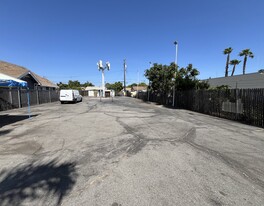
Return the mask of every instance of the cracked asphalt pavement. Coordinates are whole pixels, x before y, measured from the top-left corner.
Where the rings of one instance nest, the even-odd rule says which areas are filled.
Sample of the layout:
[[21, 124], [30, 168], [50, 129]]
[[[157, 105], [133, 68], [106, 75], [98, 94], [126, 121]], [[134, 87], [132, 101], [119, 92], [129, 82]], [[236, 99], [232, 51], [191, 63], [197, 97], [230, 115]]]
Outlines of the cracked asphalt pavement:
[[28, 119], [26, 108], [12, 110], [0, 112], [0, 205], [48, 205], [135, 206], [153, 205], [157, 206], [192, 205], [264, 205], [264, 133], [263, 129], [205, 115], [185, 110], [168, 109], [162, 106], [143, 102], [137, 99], [125, 97], [117, 97], [113, 99], [84, 98], [82, 103], [68, 104], [52, 103], [34, 106], [30, 109], [32, 117]]

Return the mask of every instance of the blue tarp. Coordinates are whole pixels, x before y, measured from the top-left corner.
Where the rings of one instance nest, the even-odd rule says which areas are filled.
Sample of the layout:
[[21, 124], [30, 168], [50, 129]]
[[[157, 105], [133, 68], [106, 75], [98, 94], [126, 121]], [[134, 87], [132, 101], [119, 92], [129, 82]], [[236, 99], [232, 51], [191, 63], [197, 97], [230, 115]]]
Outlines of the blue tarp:
[[23, 81], [19, 79], [17, 79], [13, 77], [0, 73], [0, 86], [5, 87], [27, 87], [27, 82], [25, 81]]
[[[26, 87], [28, 91], [27, 82], [25, 81], [23, 81], [19, 79], [13, 77], [0, 73], [0, 87]], [[30, 100], [29, 91], [27, 92], [28, 106], [28, 111], [29, 119], [31, 115], [30, 114]]]

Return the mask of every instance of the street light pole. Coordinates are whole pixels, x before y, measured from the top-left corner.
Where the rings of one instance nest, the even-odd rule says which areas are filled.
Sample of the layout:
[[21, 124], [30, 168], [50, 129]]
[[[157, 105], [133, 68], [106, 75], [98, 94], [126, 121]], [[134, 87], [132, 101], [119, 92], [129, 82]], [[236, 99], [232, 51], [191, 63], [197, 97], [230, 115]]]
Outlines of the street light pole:
[[126, 96], [126, 70], [127, 66], [126, 63], [126, 59], [124, 59], [124, 96]]
[[103, 92], [102, 97], [105, 97], [105, 86], [104, 73], [104, 69], [102, 69], [102, 88]]
[[99, 62], [97, 64], [99, 72], [101, 69], [102, 73], [102, 93], [104, 93], [99, 96], [102, 97], [100, 96], [105, 97], [105, 83], [104, 76], [105, 78], [104, 73], [104, 71], [105, 69], [110, 70], [110, 62], [106, 62], [106, 66], [103, 66], [102, 60], [99, 60]]
[[178, 54], [178, 42], [176, 41], [174, 42], [175, 46], [175, 80], [173, 88], [173, 101], [172, 105], [174, 108], [175, 104], [175, 98], [176, 86], [176, 82], [177, 68]]
[[[148, 100], [149, 102], [150, 94], [149, 96], [150, 84], [150, 80], [148, 79], [149, 80], [148, 85]], [[149, 70], [151, 67], [152, 63], [150, 61], [149, 64]]]

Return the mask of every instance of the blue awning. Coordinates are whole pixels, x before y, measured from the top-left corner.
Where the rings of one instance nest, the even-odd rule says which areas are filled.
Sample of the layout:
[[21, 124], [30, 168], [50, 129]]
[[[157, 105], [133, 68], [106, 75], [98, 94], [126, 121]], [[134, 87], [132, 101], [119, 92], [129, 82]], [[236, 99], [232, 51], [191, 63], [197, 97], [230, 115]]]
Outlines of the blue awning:
[[4, 74], [0, 73], [0, 87], [27, 87], [27, 82]]

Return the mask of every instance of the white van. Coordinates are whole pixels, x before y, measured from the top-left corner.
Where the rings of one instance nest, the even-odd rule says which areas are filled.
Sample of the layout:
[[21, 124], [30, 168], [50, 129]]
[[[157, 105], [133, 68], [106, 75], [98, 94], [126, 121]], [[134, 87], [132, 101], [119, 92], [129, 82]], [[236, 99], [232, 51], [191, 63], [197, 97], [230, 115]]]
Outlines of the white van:
[[60, 90], [60, 101], [62, 105], [65, 102], [80, 102], [82, 101], [82, 97], [79, 92], [78, 90], [66, 89], [62, 89], [64, 90]]

